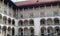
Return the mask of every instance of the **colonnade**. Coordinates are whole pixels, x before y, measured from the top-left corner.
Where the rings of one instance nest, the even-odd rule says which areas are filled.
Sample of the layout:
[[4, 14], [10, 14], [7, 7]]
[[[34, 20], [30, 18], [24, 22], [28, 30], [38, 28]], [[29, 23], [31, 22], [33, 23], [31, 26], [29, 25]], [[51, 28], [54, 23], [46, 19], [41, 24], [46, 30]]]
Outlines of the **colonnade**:
[[2, 36], [14, 36], [15, 34], [15, 28], [14, 27], [10, 28], [12, 27], [2, 26], [0, 24], [0, 34], [2, 34]]
[[41, 29], [41, 35], [39, 36], [60, 36], [60, 27], [59, 26], [51, 27], [53, 26], [49, 27], [45, 28], [47, 27], [41, 27], [40, 31]]

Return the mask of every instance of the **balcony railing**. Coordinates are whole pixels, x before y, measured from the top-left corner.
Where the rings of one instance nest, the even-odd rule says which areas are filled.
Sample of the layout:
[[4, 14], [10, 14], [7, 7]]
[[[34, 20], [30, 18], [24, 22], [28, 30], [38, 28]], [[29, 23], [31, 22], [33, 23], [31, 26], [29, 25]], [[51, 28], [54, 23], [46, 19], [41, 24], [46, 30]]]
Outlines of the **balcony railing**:
[[59, 23], [53, 23], [55, 24], [51, 23], [46, 23], [48, 24], [40, 24], [41, 26], [44, 25], [42, 26], [47, 25], [60, 25]]

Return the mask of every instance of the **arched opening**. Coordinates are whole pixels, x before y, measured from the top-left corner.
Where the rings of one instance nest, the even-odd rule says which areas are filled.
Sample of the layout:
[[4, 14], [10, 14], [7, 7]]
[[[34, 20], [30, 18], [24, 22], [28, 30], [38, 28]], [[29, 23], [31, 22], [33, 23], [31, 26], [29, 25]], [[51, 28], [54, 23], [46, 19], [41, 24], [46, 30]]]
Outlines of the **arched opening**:
[[28, 24], [28, 20], [24, 20], [24, 25], [27, 26]]
[[47, 29], [48, 33], [48, 36], [53, 36], [53, 28], [52, 27], [48, 27]]
[[2, 21], [2, 15], [0, 13], [0, 24]]
[[8, 27], [8, 31], [7, 36], [12, 36], [11, 33], [12, 29], [11, 31], [11, 27]]
[[24, 29], [20, 28], [18, 30], [19, 33], [18, 34], [19, 36], [23, 36], [23, 30]]
[[18, 23], [18, 26], [23, 26], [23, 21], [21, 19]]
[[7, 17], [5, 15], [3, 18], [3, 21], [6, 25], [7, 21]]
[[46, 25], [45, 22], [46, 24], [46, 20], [45, 19], [41, 19], [40, 22], [41, 25]]
[[47, 21], [47, 25], [52, 25], [52, 21], [53, 22], [51, 18], [48, 18]]
[[28, 28], [24, 28], [24, 36], [28, 36], [29, 30], [28, 32]]
[[7, 35], [6, 33], [7, 33], [6, 29], [7, 31], [7, 27], [5, 26], [3, 26], [2, 31], [4, 35], [4, 36], [8, 36]]
[[0, 13], [0, 19], [2, 19], [2, 15]]
[[30, 27], [30, 35], [33, 36], [34, 36], [34, 28], [32, 27]]
[[11, 24], [11, 20], [12, 19], [8, 18], [8, 24]]
[[57, 25], [59, 24], [59, 18], [54, 18], [54, 24]]
[[34, 26], [34, 20], [30, 19], [32, 20], [29, 20], [29, 24], [32, 26]]
[[54, 35], [59, 36], [60, 34], [60, 29], [57, 25], [55, 28], [55, 32]]
[[12, 25], [15, 25], [15, 20], [13, 18], [12, 23]]
[[45, 27], [41, 27], [41, 36], [45, 36], [46, 34], [45, 35], [46, 31], [46, 28]]
[[12, 36], [15, 36], [15, 28], [13, 26], [12, 31]]
[[0, 34], [1, 32], [1, 25], [0, 27]]

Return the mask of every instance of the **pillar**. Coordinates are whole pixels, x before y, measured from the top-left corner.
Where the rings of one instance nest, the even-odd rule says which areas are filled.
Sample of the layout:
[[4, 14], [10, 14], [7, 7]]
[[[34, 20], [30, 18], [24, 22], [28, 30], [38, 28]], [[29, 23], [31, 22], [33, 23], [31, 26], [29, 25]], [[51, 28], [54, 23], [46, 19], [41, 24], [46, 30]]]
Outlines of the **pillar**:
[[18, 35], [18, 26], [17, 28], [18, 24], [18, 20], [15, 19], [15, 27], [16, 25], [15, 30], [15, 36]]
[[39, 36], [40, 34], [40, 18], [34, 18], [34, 35], [35, 35]]

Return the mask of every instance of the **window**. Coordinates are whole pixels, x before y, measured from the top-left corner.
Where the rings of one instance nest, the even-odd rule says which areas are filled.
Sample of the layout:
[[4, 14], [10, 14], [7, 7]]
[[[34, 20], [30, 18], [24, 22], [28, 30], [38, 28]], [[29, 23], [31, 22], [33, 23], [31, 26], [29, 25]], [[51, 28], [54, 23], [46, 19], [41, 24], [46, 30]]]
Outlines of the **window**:
[[45, 15], [45, 13], [44, 12], [40, 12], [40, 17], [44, 17]]
[[59, 16], [59, 11], [58, 10], [53, 12], [53, 16]]

